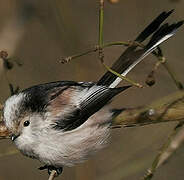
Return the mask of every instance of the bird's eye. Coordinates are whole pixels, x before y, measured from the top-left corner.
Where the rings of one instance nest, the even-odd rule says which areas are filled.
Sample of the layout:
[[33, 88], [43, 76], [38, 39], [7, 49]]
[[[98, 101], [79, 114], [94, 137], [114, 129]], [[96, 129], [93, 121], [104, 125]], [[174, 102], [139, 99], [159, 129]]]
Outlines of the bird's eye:
[[24, 127], [25, 127], [29, 126], [30, 122], [29, 121], [25, 121], [24, 123]]

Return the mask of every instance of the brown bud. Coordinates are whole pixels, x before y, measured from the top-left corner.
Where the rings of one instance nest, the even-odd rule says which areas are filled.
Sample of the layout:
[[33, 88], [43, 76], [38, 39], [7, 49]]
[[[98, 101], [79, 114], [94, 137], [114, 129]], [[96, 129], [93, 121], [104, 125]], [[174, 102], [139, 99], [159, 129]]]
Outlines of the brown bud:
[[153, 86], [155, 83], [154, 72], [152, 71], [148, 76], [146, 80], [146, 84], [149, 86]]

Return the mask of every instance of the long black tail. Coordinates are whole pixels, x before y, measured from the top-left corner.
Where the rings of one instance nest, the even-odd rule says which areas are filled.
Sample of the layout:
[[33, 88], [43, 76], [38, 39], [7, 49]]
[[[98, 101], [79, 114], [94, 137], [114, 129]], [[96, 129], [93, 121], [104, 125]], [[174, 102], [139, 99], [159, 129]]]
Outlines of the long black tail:
[[[115, 71], [124, 76], [130, 71], [144, 58], [154, 50], [163, 42], [174, 35], [176, 31], [183, 23], [183, 21], [169, 25], [167, 23], [161, 26], [160, 26], [165, 19], [174, 11], [172, 10], [168, 12], [163, 12], [150, 23], [138, 36], [135, 40], [136, 41], [140, 43], [141, 43], [145, 40], [152, 34], [153, 34], [150, 41], [148, 43], [145, 48], [145, 49], [140, 50], [136, 50], [138, 46], [132, 46], [127, 48], [122, 54], [117, 61], [113, 64], [111, 68]], [[117, 86], [120, 82], [122, 80], [115, 75], [110, 72], [106, 72], [101, 78], [98, 82], [98, 85], [104, 85], [113, 88]]]

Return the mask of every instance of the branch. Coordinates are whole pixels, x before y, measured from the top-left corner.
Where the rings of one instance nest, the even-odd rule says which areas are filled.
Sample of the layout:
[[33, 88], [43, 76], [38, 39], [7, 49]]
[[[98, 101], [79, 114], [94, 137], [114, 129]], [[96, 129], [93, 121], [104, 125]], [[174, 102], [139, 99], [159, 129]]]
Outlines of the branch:
[[141, 107], [136, 108], [128, 109], [125, 110], [113, 119], [112, 128], [119, 127], [127, 127], [140, 126], [157, 123], [166, 122], [179, 121], [183, 121], [184, 117], [184, 91], [179, 91], [172, 94], [154, 102], [149, 105], [148, 105]]

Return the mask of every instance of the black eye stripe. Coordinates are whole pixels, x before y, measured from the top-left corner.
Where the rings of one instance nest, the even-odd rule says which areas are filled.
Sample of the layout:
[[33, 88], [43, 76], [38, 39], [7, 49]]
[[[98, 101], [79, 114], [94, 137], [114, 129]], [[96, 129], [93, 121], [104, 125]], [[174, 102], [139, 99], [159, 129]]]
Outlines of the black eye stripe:
[[29, 126], [30, 122], [29, 121], [25, 121], [24, 123], [24, 127], [25, 127]]

